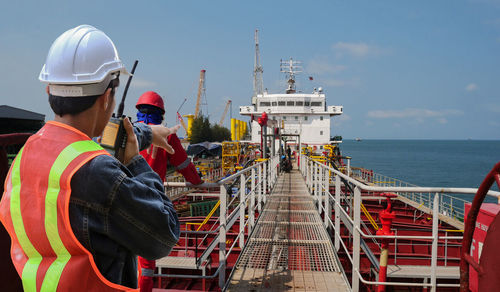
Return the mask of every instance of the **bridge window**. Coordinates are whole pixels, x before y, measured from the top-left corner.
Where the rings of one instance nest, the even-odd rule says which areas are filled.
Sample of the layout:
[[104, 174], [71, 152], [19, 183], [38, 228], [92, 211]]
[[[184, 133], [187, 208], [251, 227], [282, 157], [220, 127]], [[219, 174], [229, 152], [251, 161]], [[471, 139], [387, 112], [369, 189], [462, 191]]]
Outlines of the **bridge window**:
[[302, 101], [296, 101], [295, 104], [297, 106], [303, 106], [304, 102]]
[[285, 106], [286, 105], [285, 101], [278, 101], [278, 106]]
[[311, 106], [322, 106], [322, 102], [311, 102]]
[[271, 103], [269, 102], [260, 102], [260, 106], [271, 106]]
[[298, 116], [295, 116], [295, 120], [298, 120]]
[[286, 116], [283, 116], [283, 120], [286, 120]]
[[310, 106], [310, 102], [309, 101], [305, 101], [304, 104], [306, 106]]
[[287, 106], [294, 106], [294, 101], [287, 101], [286, 104], [287, 102]]
[[277, 106], [277, 102], [272, 102], [272, 106]]
[[320, 116], [320, 120], [323, 120], [323, 116]]
[[308, 116], [304, 116], [304, 120], [307, 121], [308, 120]]
[[320, 131], [320, 135], [323, 135], [323, 131]]

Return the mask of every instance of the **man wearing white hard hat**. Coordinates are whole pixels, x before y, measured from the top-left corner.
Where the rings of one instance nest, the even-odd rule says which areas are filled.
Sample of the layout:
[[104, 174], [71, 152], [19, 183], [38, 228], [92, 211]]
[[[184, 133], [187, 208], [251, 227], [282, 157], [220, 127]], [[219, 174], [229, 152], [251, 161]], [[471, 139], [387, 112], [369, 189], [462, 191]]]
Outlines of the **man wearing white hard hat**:
[[111, 39], [101, 31], [89, 25], [82, 25], [67, 31], [55, 40], [50, 49], [39, 79], [46, 84], [50, 104], [55, 114], [55, 119], [46, 123], [43, 128], [29, 139], [14, 161], [5, 183], [5, 192], [0, 203], [0, 219], [10, 234], [12, 241], [11, 256], [15, 267], [22, 280], [24, 291], [128, 291], [137, 289], [137, 254], [149, 260], [166, 256], [179, 239], [179, 222], [172, 204], [164, 193], [162, 180], [148, 165], [139, 152], [153, 144], [173, 154], [173, 149], [168, 145], [167, 136], [175, 132], [178, 128], [167, 128], [159, 125], [131, 124], [127, 118], [124, 122], [127, 140], [122, 164], [91, 139], [101, 135], [115, 107], [115, 94], [120, 74], [128, 74]]

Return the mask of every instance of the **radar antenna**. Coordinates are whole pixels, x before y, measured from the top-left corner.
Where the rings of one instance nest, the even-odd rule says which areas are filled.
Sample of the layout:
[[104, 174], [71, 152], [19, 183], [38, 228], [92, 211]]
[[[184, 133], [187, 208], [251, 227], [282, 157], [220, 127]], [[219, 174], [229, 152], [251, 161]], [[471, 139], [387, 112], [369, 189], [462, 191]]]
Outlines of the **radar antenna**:
[[297, 92], [296, 91], [295, 86], [295, 75], [302, 72], [302, 65], [301, 67], [302, 62], [298, 61], [294, 61], [291, 57], [289, 60], [280, 60], [280, 72], [288, 74], [287, 75], [287, 79], [288, 87], [286, 90], [287, 95], [288, 94]]

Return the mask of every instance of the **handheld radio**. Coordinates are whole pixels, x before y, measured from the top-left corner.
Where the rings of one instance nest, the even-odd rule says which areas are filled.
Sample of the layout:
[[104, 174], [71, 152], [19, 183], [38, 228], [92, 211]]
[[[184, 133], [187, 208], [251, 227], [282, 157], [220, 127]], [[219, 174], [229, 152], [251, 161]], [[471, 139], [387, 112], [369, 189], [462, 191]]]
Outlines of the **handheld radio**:
[[134, 73], [139, 60], [135, 60], [135, 61], [123, 93], [122, 99], [118, 107], [117, 114], [113, 113], [113, 114], [110, 120], [107, 124], [102, 134], [100, 145], [104, 148], [111, 154], [115, 156], [119, 161], [123, 162], [124, 156], [124, 152], [127, 140], [127, 135], [123, 124], [125, 116], [123, 115], [124, 107], [124, 102]]

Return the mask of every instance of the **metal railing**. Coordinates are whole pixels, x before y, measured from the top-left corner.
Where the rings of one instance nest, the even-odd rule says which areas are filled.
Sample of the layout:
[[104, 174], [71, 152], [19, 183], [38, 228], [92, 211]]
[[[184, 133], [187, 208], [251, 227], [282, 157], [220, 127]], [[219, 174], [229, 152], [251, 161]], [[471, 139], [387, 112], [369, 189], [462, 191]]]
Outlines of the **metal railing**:
[[[386, 187], [419, 187], [419, 186], [381, 174], [361, 168], [352, 167], [352, 177], [361, 179], [366, 182], [370, 183], [377, 186]], [[465, 203], [471, 202], [460, 198], [443, 193], [441, 193], [439, 201], [439, 211], [440, 213], [456, 220], [463, 221], [465, 214]], [[420, 207], [424, 206], [430, 210], [432, 210], [433, 198], [434, 194], [430, 192], [403, 192], [398, 194], [416, 203], [421, 204]]]
[[[267, 160], [260, 162], [241, 170], [234, 174], [215, 183], [206, 183], [194, 186], [192, 184], [184, 182], [165, 182], [165, 188], [219, 188], [220, 211], [216, 224], [219, 224], [216, 230], [209, 232], [211, 234], [216, 234], [203, 253], [197, 260], [199, 266], [208, 259], [217, 245], [219, 248], [219, 266], [215, 274], [211, 276], [206, 276], [203, 278], [214, 278], [217, 273], [219, 277], [218, 282], [220, 288], [223, 289], [227, 284], [225, 276], [226, 265], [226, 261], [236, 245], [243, 249], [246, 243], [245, 232], [245, 227], [248, 231], [249, 235], [253, 229], [256, 221], [256, 212], [260, 214], [268, 196], [271, 192], [279, 175], [279, 157], [275, 156]], [[228, 250], [226, 239], [227, 232], [236, 222], [239, 217], [239, 233]], [[196, 234], [208, 236], [208, 231], [190, 231], [189, 234]], [[231, 198], [228, 194], [226, 187], [231, 189]], [[232, 192], [233, 187], [238, 189], [237, 193]], [[190, 276], [190, 278], [199, 278], [204, 276]]]
[[[368, 185], [325, 165], [315, 161], [301, 154], [301, 160], [300, 170], [312, 195], [318, 204], [318, 213], [331, 214], [332, 205], [335, 210], [334, 222], [330, 216], [324, 216], [325, 227], [332, 227], [334, 234], [334, 247], [337, 251], [342, 247], [352, 265], [351, 291], [359, 291], [359, 285], [360, 281], [368, 285], [416, 286], [425, 287], [431, 287], [431, 291], [436, 291], [437, 287], [459, 287], [459, 284], [451, 284], [437, 283], [436, 271], [438, 256], [438, 239], [444, 240], [447, 245], [449, 240], [461, 240], [463, 236], [449, 236], [447, 231], [444, 236], [439, 235], [438, 225], [440, 212], [451, 210], [444, 207], [443, 202], [447, 202], [448, 194], [475, 194], [478, 190], [473, 188], [419, 187], [407, 184], [403, 182], [380, 175], [366, 172], [359, 173], [353, 168], [353, 177], [360, 177], [369, 175], [373, 177], [364, 180], [380, 183]], [[430, 283], [388, 282], [369, 281], [364, 279], [360, 270], [360, 249], [363, 238], [400, 240], [407, 239], [416, 239], [431, 240], [431, 268]], [[362, 227], [361, 215], [362, 191], [373, 194], [388, 192], [396, 193], [411, 199], [419, 198], [416, 202], [425, 203], [432, 212], [432, 236], [418, 236], [402, 235], [384, 236], [368, 234]], [[342, 184], [350, 184], [349, 188], [354, 188], [352, 204], [348, 214], [341, 203], [341, 194]], [[341, 238], [340, 229], [341, 222], [346, 226], [352, 238], [352, 253]], [[334, 177], [335, 195], [329, 192], [330, 182], [329, 172]], [[500, 192], [489, 191], [487, 195], [500, 198]], [[343, 194], [345, 200], [348, 194]], [[453, 206], [453, 202], [447, 205]]]

